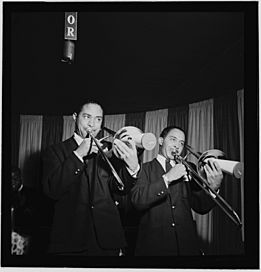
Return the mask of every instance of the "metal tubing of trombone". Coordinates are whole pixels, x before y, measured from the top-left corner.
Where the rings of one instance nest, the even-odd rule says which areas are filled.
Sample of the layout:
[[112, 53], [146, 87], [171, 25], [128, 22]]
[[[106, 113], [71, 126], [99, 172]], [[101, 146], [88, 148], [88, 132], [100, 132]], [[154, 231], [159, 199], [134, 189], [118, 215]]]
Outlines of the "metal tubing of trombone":
[[124, 185], [121, 179], [117, 173], [113, 166], [109, 160], [100, 146], [96, 138], [90, 133], [89, 134], [90, 136], [93, 140], [98, 148], [98, 149], [100, 152], [100, 153], [105, 161], [106, 161], [110, 168], [118, 184], [117, 184], [120, 191], [124, 190]]
[[194, 152], [194, 151], [191, 146], [190, 146], [186, 144], [185, 147], [186, 149], [198, 159], [200, 158], [201, 153], [197, 152]]
[[[229, 217], [237, 226], [241, 227], [242, 225], [242, 224], [237, 214], [232, 208], [220, 195], [216, 193], [216, 191], [211, 188], [205, 179], [199, 176], [197, 172], [193, 169], [192, 168], [183, 158], [179, 156], [179, 158], [182, 162], [189, 170], [194, 176], [194, 179], [199, 186], [209, 195], [212, 197], [212, 198], [216, 203]], [[198, 179], [203, 182], [207, 189], [197, 180]], [[210, 191], [217, 197], [215, 198], [211, 195], [209, 191]], [[231, 215], [226, 209], [227, 208], [234, 216]], [[219, 199], [223, 204], [223, 205], [218, 201]]]

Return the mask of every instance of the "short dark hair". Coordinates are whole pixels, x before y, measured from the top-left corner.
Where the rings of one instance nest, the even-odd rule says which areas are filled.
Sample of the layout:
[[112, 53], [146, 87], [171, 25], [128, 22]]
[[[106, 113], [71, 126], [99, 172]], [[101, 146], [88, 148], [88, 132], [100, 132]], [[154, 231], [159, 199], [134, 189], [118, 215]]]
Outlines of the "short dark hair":
[[160, 136], [161, 137], [164, 139], [170, 131], [174, 129], [178, 129], [183, 132], [186, 137], [186, 135], [185, 130], [180, 127], [176, 126], [169, 126], [165, 128], [164, 128], [161, 133]]
[[[86, 101], [86, 102], [79, 105], [78, 105], [74, 111], [75, 114], [76, 112], [77, 116], [78, 116], [82, 110], [83, 106], [90, 104], [95, 104], [101, 107], [101, 108], [103, 112], [103, 116], [104, 118], [104, 110], [100, 103], [96, 101], [92, 100], [88, 100], [90, 101]], [[104, 126], [105, 119], [103, 118], [102, 121], [101, 128], [105, 127]], [[75, 131], [77, 128], [77, 124], [75, 121]]]
[[103, 108], [99, 102], [92, 100], [88, 100], [90, 101], [87, 101], [84, 103], [79, 104], [75, 109], [74, 112], [78, 115], [82, 110], [83, 106], [90, 104], [95, 104], [100, 106], [103, 112], [103, 116], [104, 115], [104, 111]]

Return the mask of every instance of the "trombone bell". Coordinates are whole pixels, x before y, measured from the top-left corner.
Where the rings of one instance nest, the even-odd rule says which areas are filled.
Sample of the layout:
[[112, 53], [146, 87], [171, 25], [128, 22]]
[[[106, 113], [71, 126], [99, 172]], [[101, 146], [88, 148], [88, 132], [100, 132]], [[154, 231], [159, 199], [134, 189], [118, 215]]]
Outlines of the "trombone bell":
[[222, 171], [228, 174], [232, 175], [236, 178], [240, 178], [243, 174], [243, 163], [237, 161], [233, 161], [229, 160], [219, 159], [219, 157], [224, 157], [224, 153], [222, 151], [215, 149], [211, 150], [209, 150], [203, 153], [200, 157], [198, 161], [198, 173], [205, 178], [204, 165], [209, 161], [216, 161], [219, 165]]
[[236, 178], [241, 178], [241, 177], [243, 173], [243, 164], [241, 162], [235, 161], [226, 160], [218, 159], [214, 159], [212, 160], [218, 162], [219, 165], [223, 172], [233, 175]]
[[116, 138], [120, 138], [125, 135], [129, 135], [134, 141], [137, 147], [140, 148], [147, 150], [153, 150], [157, 142], [155, 135], [152, 133], [143, 133], [139, 128], [132, 126], [126, 126], [117, 131], [114, 137]]

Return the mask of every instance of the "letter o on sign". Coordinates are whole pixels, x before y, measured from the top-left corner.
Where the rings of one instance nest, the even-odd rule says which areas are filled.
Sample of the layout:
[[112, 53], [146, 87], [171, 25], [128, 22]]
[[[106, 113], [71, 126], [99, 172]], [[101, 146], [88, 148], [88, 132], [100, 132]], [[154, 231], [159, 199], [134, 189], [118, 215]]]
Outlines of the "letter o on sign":
[[75, 22], [75, 17], [73, 15], [69, 15], [67, 18], [68, 23], [70, 24], [74, 24]]

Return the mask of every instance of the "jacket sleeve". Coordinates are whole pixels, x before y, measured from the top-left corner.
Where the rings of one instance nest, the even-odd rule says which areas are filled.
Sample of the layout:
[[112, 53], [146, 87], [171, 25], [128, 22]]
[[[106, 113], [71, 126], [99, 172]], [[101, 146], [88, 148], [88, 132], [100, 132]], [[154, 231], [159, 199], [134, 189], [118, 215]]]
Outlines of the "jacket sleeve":
[[151, 174], [149, 169], [148, 169], [147, 165], [143, 165], [141, 171], [139, 175], [136, 183], [134, 187], [132, 188], [131, 193], [131, 201], [135, 208], [139, 210], [145, 210], [149, 208], [154, 204], [166, 198], [169, 193], [169, 191], [165, 184], [163, 178], [160, 176], [155, 178], [161, 181], [159, 182], [154, 182], [152, 183], [150, 179], [151, 178]]
[[[190, 189], [190, 204], [192, 209], [196, 212], [200, 214], [205, 214], [209, 212], [215, 205], [215, 203], [212, 197], [199, 186], [193, 177], [192, 178], [189, 182]], [[190, 163], [190, 166], [197, 172], [196, 167], [194, 164]], [[203, 183], [199, 181], [198, 181], [201, 185]]]
[[[125, 195], [129, 193], [131, 189], [135, 184], [137, 182], [137, 178], [132, 176], [131, 175], [127, 169], [125, 164], [120, 160], [118, 159], [113, 155], [111, 158], [111, 162], [117, 173], [124, 185], [124, 190], [120, 190], [116, 179], [113, 174], [111, 175], [110, 182], [110, 187], [114, 194], [115, 193], [121, 195]], [[141, 171], [140, 169], [139, 172]]]
[[42, 181], [44, 193], [53, 199], [58, 199], [68, 190], [69, 190], [71, 185], [76, 182], [81, 182], [79, 177], [82, 173], [84, 168], [84, 163], [79, 160], [76, 155], [72, 152], [65, 155], [62, 150], [56, 147], [52, 146], [43, 154], [42, 159], [43, 170]]
[[209, 212], [215, 205], [215, 203], [211, 196], [210, 196], [204, 191], [203, 190], [196, 192], [192, 192], [191, 203], [191, 208], [196, 212], [200, 214], [205, 214]]

